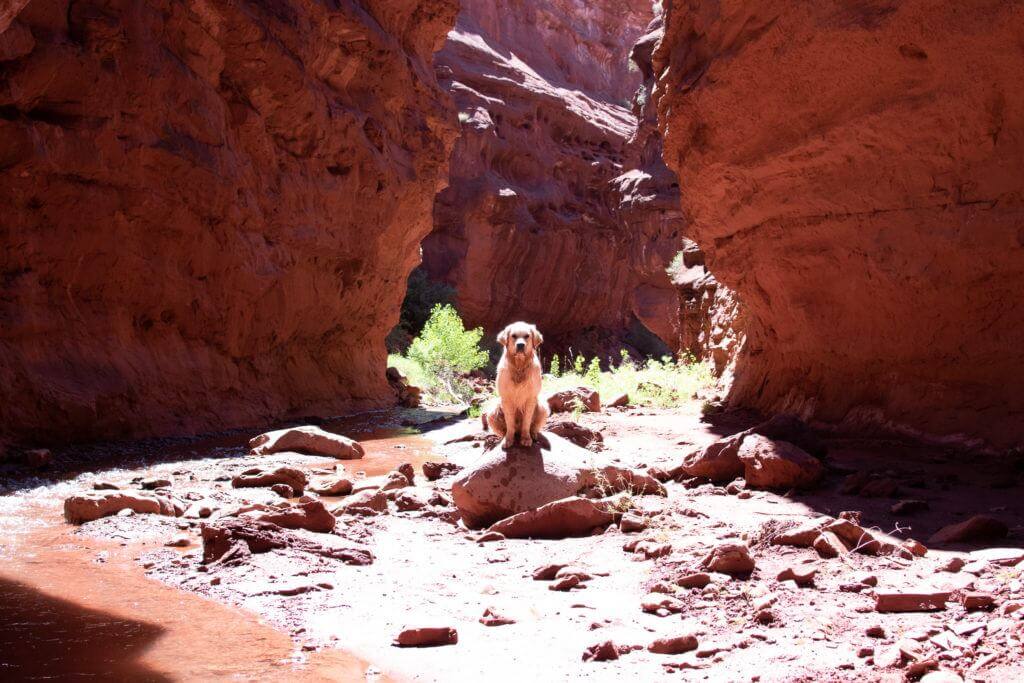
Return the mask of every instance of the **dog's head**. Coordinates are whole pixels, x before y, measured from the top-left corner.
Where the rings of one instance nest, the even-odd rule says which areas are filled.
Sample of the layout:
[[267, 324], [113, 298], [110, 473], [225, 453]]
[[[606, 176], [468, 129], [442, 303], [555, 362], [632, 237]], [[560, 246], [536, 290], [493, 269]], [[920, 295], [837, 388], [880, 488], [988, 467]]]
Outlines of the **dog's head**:
[[535, 350], [543, 341], [543, 337], [534, 325], [523, 322], [516, 322], [507, 326], [497, 337], [497, 342], [503, 345], [507, 354], [516, 357], [531, 357]]

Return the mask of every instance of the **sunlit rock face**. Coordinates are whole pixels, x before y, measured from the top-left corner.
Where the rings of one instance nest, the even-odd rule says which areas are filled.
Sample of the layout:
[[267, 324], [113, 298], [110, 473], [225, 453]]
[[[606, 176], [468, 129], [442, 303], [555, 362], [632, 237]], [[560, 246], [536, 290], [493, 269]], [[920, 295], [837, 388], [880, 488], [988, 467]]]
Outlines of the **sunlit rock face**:
[[467, 0], [437, 60], [439, 81], [449, 90], [459, 110], [461, 133], [453, 154], [448, 188], [439, 194], [434, 210], [435, 230], [424, 243], [424, 263], [431, 276], [456, 286], [459, 306], [467, 322], [493, 332], [518, 318], [537, 323], [547, 338], [546, 351], [571, 347], [577, 352], [606, 352], [623, 345], [665, 350], [677, 347], [678, 299], [665, 270], [680, 245], [680, 213], [671, 175], [645, 142], [651, 128], [642, 126], [632, 103], [643, 77], [629, 57], [633, 44], [646, 33], [653, 14], [650, 2], [583, 1]]
[[112, 0], [107, 2], [34, 0], [0, 8], [0, 264], [0, 438], [34, 443], [187, 432], [252, 424], [295, 415], [325, 414], [394, 400], [384, 377], [384, 337], [397, 319], [407, 275], [419, 259], [418, 244], [430, 229], [433, 198], [444, 181], [457, 121], [449, 100], [437, 86], [431, 60], [456, 20], [455, 0], [357, 2]]
[[1024, 395], [1020, 390], [1024, 369], [1024, 94], [1019, 82], [1024, 64], [1020, 38], [1024, 7], [1017, 3], [937, 3], [920, 0], [795, 2], [680, 0], [666, 3], [666, 31], [653, 56], [659, 125], [664, 135], [666, 164], [678, 173], [687, 231], [704, 251], [710, 271], [743, 301], [749, 343], [737, 364], [732, 401], [769, 410], [792, 410], [823, 421], [883, 425], [922, 434], [1002, 447], [1024, 442]]

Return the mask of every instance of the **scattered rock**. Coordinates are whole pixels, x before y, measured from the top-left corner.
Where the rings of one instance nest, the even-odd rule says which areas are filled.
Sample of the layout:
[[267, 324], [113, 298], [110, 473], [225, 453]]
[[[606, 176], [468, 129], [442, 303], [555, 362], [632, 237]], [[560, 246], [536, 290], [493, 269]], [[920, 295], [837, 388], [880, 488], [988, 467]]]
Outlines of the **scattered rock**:
[[141, 514], [155, 514], [167, 516], [180, 516], [184, 511], [182, 506], [171, 498], [148, 492], [97, 491], [73, 495], [64, 501], [64, 517], [69, 523], [80, 524], [120, 513], [126, 510]]
[[703, 568], [713, 572], [718, 572], [732, 576], [749, 574], [754, 570], [755, 564], [747, 546], [740, 544], [726, 543], [716, 547], [703, 559], [701, 564]]
[[876, 539], [870, 532], [862, 528], [859, 524], [847, 519], [838, 519], [823, 527], [823, 534], [830, 533], [839, 538], [848, 550], [871, 555], [877, 555], [883, 548], [883, 544]]
[[699, 477], [722, 483], [730, 481], [743, 474], [743, 463], [739, 460], [738, 453], [744, 435], [737, 435], [719, 440], [684, 457], [682, 462], [678, 469], [692, 477]]
[[686, 634], [672, 637], [665, 637], [654, 640], [647, 648], [651, 653], [672, 655], [681, 654], [697, 649], [698, 645], [698, 640], [696, 636], [691, 634]]
[[309, 425], [262, 433], [249, 441], [250, 452], [254, 455], [265, 455], [282, 452], [295, 452], [313, 455], [319, 455], [341, 459], [358, 459], [363, 457], [364, 449], [359, 443], [347, 437], [329, 432], [315, 426]]
[[440, 478], [451, 474], [455, 474], [464, 469], [460, 466], [449, 462], [428, 462], [422, 464], [421, 469], [425, 478], [429, 481], [435, 481]]
[[812, 547], [820, 534], [823, 526], [830, 521], [829, 517], [817, 520], [811, 521], [792, 528], [783, 530], [771, 537], [771, 543], [775, 545], [784, 545], [798, 547]]
[[814, 580], [816, 575], [817, 569], [814, 565], [799, 565], [797, 566], [788, 567], [780, 572], [777, 576], [777, 580], [781, 582], [783, 581], [792, 580], [797, 586], [806, 587], [814, 585]]
[[657, 593], [648, 593], [641, 601], [641, 607], [644, 612], [651, 613], [677, 613], [681, 612], [684, 606], [679, 599], [669, 595]]
[[424, 509], [430, 501], [424, 499], [424, 493], [414, 490], [402, 490], [394, 499], [397, 510], [405, 512]]
[[912, 559], [916, 557], [924, 557], [928, 551], [927, 547], [921, 543], [913, 539], [907, 539], [902, 542], [898, 548], [898, 552], [900, 556], [906, 559]]
[[417, 628], [407, 628], [401, 631], [394, 641], [394, 645], [400, 647], [432, 647], [458, 644], [458, 635], [456, 629], [449, 627], [419, 627]]
[[336, 524], [336, 519], [318, 499], [291, 505], [279, 510], [257, 514], [253, 515], [261, 521], [273, 523], [283, 528], [292, 529], [304, 529], [312, 532], [325, 533], [332, 531]]
[[352, 480], [344, 476], [341, 476], [330, 479], [326, 479], [309, 486], [309, 490], [320, 495], [331, 496], [346, 496], [351, 494], [353, 490], [353, 484]]
[[891, 510], [892, 514], [902, 516], [911, 515], [921, 511], [929, 510], [929, 504], [927, 501], [914, 499], [906, 499], [899, 501], [891, 506]]
[[774, 441], [758, 434], [753, 434], [744, 438], [737, 452], [738, 459], [743, 465], [744, 477], [749, 487], [771, 489], [809, 488], [817, 483], [821, 477], [824, 469], [818, 460], [793, 444], [783, 441]]
[[711, 581], [711, 576], [707, 573], [700, 572], [702, 573], [694, 573], [686, 575], [676, 580], [676, 584], [684, 588], [705, 588]]
[[[228, 562], [244, 558], [251, 554], [257, 554], [285, 548], [340, 560], [346, 564], [367, 565], [372, 563], [373, 557], [369, 550], [353, 547], [340, 547], [333, 544], [326, 545], [306, 539], [273, 523], [245, 517], [225, 517], [212, 524], [201, 524], [203, 546], [203, 563]], [[337, 537], [331, 536], [331, 541], [336, 542]]]
[[140, 483], [140, 487], [145, 490], [154, 490], [162, 488], [169, 488], [172, 484], [171, 480], [164, 478], [149, 478], [144, 480]]
[[188, 547], [191, 543], [191, 538], [186, 534], [182, 534], [174, 537], [164, 544], [167, 547]]
[[384, 494], [378, 490], [367, 490], [353, 494], [345, 499], [330, 511], [336, 516], [342, 514], [364, 514], [369, 513], [373, 514], [387, 512], [387, 500]]
[[875, 595], [877, 612], [922, 612], [943, 610], [950, 595], [950, 592], [918, 592], [911, 590], [898, 590], [894, 591], [877, 591]]
[[600, 396], [598, 392], [585, 387], [576, 387], [578, 388], [561, 391], [550, 395], [547, 400], [551, 413], [572, 412], [579, 408], [587, 412], [601, 412]]
[[966, 565], [966, 561], [963, 558], [954, 556], [950, 558], [947, 562], [938, 568], [938, 571], [950, 573], [957, 573]]
[[120, 490], [119, 486], [111, 482], [107, 481], [98, 481], [93, 482], [92, 488], [95, 490]]
[[773, 611], [769, 609], [761, 609], [753, 617], [753, 622], [763, 625], [767, 625], [773, 623], [775, 620], [775, 616]]
[[260, 468], [251, 468], [232, 478], [231, 483], [234, 488], [270, 487], [276, 484], [281, 483], [288, 485], [293, 491], [294, 495], [301, 496], [307, 484], [307, 479], [305, 473], [293, 467], [282, 466], [268, 472]]
[[999, 539], [1007, 536], [1008, 528], [1006, 524], [995, 518], [985, 515], [976, 515], [961, 523], [946, 526], [931, 536], [929, 540], [929, 545], [937, 545], [957, 543], [967, 543]]
[[575, 575], [570, 575], [557, 578], [548, 587], [549, 590], [556, 591], [568, 591], [580, 585], [581, 581], [579, 577]]
[[536, 509], [514, 515], [492, 525], [489, 530], [499, 532], [510, 538], [540, 538], [555, 539], [586, 535], [596, 528], [606, 526], [613, 522], [613, 516], [607, 505], [600, 502], [578, 497], [569, 497], [546, 504]]
[[412, 464], [408, 463], [403, 463], [395, 470], [404, 476], [411, 486], [415, 483], [415, 473]]
[[506, 539], [506, 536], [496, 531], [487, 531], [474, 538], [475, 542], [480, 543], [484, 543], [502, 541]]
[[648, 523], [646, 518], [636, 514], [630, 513], [625, 513], [619, 521], [619, 529], [625, 533], [639, 532], [647, 528]]
[[563, 564], [548, 564], [535, 569], [532, 575], [534, 580], [543, 581], [548, 581], [554, 579], [559, 571], [569, 565]]
[[516, 620], [502, 614], [492, 607], [489, 607], [484, 610], [483, 616], [479, 620], [480, 623], [489, 627], [493, 626], [508, 625], [516, 623]]
[[865, 634], [869, 637], [874, 638], [881, 639], [886, 637], [886, 632], [884, 628], [880, 625], [872, 625], [865, 630]]
[[575, 422], [563, 419], [551, 422], [546, 425], [546, 430], [568, 440], [578, 446], [585, 448], [589, 447], [594, 444], [598, 444], [603, 443], [603, 437], [600, 432], [595, 431], [582, 426]]
[[277, 494], [281, 497], [287, 499], [295, 497], [295, 491], [287, 484], [279, 483], [271, 486], [271, 491]]
[[971, 592], [964, 592], [961, 596], [960, 601], [965, 610], [969, 612], [994, 609], [996, 602], [995, 598], [992, 594], [984, 592], [973, 591]]
[[630, 402], [628, 393], [622, 393], [611, 399], [611, 401], [607, 405], [611, 407], [624, 407], [628, 406]]
[[844, 555], [848, 552], [847, 548], [836, 534], [828, 531], [823, 531], [818, 535], [813, 544], [814, 549], [817, 551], [820, 557], [827, 559], [835, 558]]
[[619, 659], [619, 653], [618, 649], [613, 642], [609, 640], [588, 647], [583, 654], [582, 659], [585, 662], [593, 661], [595, 662], [615, 660]]

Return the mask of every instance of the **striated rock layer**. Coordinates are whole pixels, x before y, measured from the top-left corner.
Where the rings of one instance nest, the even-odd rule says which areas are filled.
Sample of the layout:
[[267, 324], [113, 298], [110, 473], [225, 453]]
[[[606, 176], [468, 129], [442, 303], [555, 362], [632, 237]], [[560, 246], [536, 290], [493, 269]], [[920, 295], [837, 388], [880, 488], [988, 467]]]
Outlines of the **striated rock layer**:
[[1024, 5], [1009, 2], [937, 3], [920, 0], [829, 1], [816, 3], [677, 0], [667, 3], [665, 36], [655, 51], [656, 97], [667, 164], [678, 172], [689, 232], [706, 254], [710, 271], [741, 298], [746, 318], [747, 345], [737, 367], [732, 400], [761, 409], [794, 411], [826, 422], [871, 423], [959, 441], [983, 440], [998, 448], [1024, 442], [1024, 299], [1024, 91], [1019, 84], [1024, 62], [1019, 26], [1024, 25]]
[[384, 336], [396, 321], [406, 278], [418, 259], [418, 244], [429, 229], [432, 200], [445, 178], [456, 119], [431, 70], [432, 56], [455, 21], [455, 0], [285, 2], [136, 0], [78, 1], [35, 0], [4, 5], [0, 13], [0, 255], [0, 437], [36, 442], [204, 430], [381, 403], [393, 397], [385, 380]]
[[[448, 281], [457, 289], [459, 307], [469, 324], [494, 332], [517, 318], [537, 323], [545, 335], [546, 349], [605, 350], [627, 339], [639, 345], [648, 329], [674, 348], [677, 300], [665, 270], [679, 246], [679, 203], [658, 196], [656, 182], [642, 162], [643, 138], [635, 138], [637, 123], [628, 103], [642, 80], [627, 55], [653, 16], [650, 3], [566, 0], [538, 3], [527, 0], [465, 0], [457, 24], [437, 58], [439, 76], [459, 108], [462, 133], [454, 149], [448, 188], [438, 195], [434, 213], [436, 229], [424, 243], [424, 264], [432, 278]], [[648, 153], [643, 161], [661, 164]]]

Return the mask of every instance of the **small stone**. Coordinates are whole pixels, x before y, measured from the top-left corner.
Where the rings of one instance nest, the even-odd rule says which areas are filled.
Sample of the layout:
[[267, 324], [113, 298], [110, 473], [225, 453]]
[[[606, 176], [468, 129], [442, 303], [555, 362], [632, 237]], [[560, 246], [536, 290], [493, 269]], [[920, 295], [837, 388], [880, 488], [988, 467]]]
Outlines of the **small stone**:
[[928, 501], [912, 499], [906, 499], [899, 501], [891, 506], [891, 514], [905, 516], [929, 509]]
[[886, 632], [884, 628], [880, 625], [872, 625], [865, 630], [865, 633], [868, 637], [881, 639], [886, 637]]
[[650, 593], [641, 600], [641, 607], [645, 613], [658, 613], [662, 611], [666, 613], [677, 613], [682, 611], [683, 607], [683, 603], [678, 599], [674, 597], [662, 594], [654, 593]]
[[556, 579], [548, 586], [549, 590], [556, 591], [568, 591], [580, 585], [581, 583], [580, 578], [575, 574]]
[[461, 466], [448, 462], [424, 462], [421, 467], [424, 477], [429, 481], [435, 481], [440, 478], [448, 475], [457, 473], [462, 470]]
[[164, 545], [167, 547], [188, 547], [191, 543], [191, 538], [187, 535], [178, 535], [168, 541]]
[[741, 575], [748, 574], [754, 570], [755, 564], [746, 545], [730, 543], [725, 543], [714, 548], [702, 561], [702, 567], [713, 572], [718, 572], [730, 575]]
[[775, 616], [773, 611], [769, 609], [762, 609], [756, 613], [753, 618], [754, 622], [763, 625], [767, 625], [773, 623], [775, 620]]
[[657, 639], [648, 645], [647, 649], [650, 653], [671, 655], [682, 654], [694, 650], [698, 647], [698, 640], [696, 636], [691, 634], [686, 634], [672, 637], [665, 637]]
[[825, 531], [820, 533], [814, 541], [813, 546], [818, 553], [820, 557], [827, 559], [835, 558], [844, 555], [848, 552], [847, 548], [835, 533]]
[[875, 652], [875, 648], [868, 646], [862, 646], [857, 651], [857, 657], [861, 658], [865, 658], [873, 656]]
[[506, 538], [502, 533], [495, 531], [486, 531], [475, 538], [476, 542], [481, 544], [491, 542], [507, 540]]
[[927, 554], [928, 550], [923, 544], [913, 539], [907, 539], [901, 543], [898, 549], [900, 556], [906, 559], [911, 559], [917, 557], [923, 557]]
[[950, 558], [947, 562], [938, 569], [938, 571], [952, 573], [957, 573], [967, 564], [963, 558], [954, 556]]
[[613, 642], [609, 640], [588, 647], [583, 654], [582, 659], [585, 662], [595, 661], [593, 662], [616, 660], [620, 657], [618, 649]]
[[282, 483], [271, 485], [271, 491], [286, 499], [295, 497], [295, 492], [290, 485]]
[[676, 580], [676, 584], [684, 588], [705, 588], [711, 581], [711, 576], [707, 573], [700, 572], [702, 573], [695, 573], [684, 576]]
[[479, 620], [480, 623], [486, 626], [494, 626], [507, 625], [516, 623], [516, 620], [502, 614], [492, 607], [487, 607], [484, 612], [483, 615]]
[[458, 636], [456, 629], [449, 627], [420, 627], [418, 628], [407, 628], [400, 632], [392, 644], [399, 647], [431, 647], [457, 644]]
[[534, 580], [543, 581], [553, 580], [561, 569], [567, 566], [566, 564], [548, 564], [535, 569], [532, 575]]
[[802, 587], [813, 586], [817, 568], [812, 565], [798, 566], [788, 567], [777, 575], [777, 580], [781, 582], [791, 580], [798, 586]]
[[641, 531], [647, 528], [647, 518], [631, 513], [624, 514], [620, 520], [619, 529], [625, 533], [629, 533]]
[[996, 603], [994, 596], [992, 594], [984, 592], [966, 592], [962, 594], [960, 602], [968, 612], [986, 610], [990, 610], [994, 608]]
[[145, 490], [154, 490], [162, 488], [167, 488], [171, 486], [172, 482], [165, 478], [148, 478], [150, 479], [145, 479], [141, 482], [140, 487]]
[[876, 612], [920, 612], [944, 610], [946, 602], [950, 594], [946, 592], [917, 592], [911, 590], [907, 591], [896, 591], [876, 592]]

